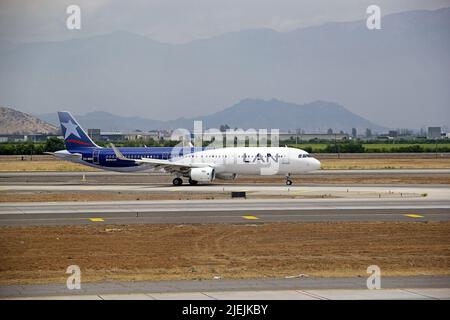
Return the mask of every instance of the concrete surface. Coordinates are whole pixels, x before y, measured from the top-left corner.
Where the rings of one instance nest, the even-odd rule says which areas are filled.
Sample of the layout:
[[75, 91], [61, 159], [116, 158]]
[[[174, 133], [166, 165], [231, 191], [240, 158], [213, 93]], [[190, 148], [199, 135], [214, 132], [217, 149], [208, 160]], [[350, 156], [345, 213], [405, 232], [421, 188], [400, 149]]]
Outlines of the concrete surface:
[[[65, 283], [24, 285], [0, 285], [0, 298], [14, 297], [87, 295], [85, 296], [100, 295], [118, 295], [155, 293], [164, 294], [174, 293], [172, 294], [199, 292], [220, 292], [273, 291], [277, 292], [299, 290], [305, 291], [318, 290], [354, 290], [367, 291], [366, 277], [310, 277], [306, 275], [301, 277], [283, 278], [241, 279], [195, 280], [139, 281], [135, 282], [115, 281], [84, 283], [82, 282], [80, 290], [68, 290]], [[450, 276], [417, 276], [385, 277], [381, 276], [381, 289], [403, 289], [414, 288], [422, 290], [429, 289], [443, 289], [439, 291], [432, 291], [435, 293], [440, 292], [440, 297], [448, 296], [447, 288], [450, 288]]]

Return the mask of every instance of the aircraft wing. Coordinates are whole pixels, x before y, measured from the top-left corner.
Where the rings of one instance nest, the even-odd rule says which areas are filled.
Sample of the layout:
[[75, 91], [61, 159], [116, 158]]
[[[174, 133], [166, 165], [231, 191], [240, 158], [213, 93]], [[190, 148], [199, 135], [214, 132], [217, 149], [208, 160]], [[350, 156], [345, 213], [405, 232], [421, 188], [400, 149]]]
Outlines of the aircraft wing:
[[121, 160], [129, 161], [133, 161], [137, 163], [142, 163], [151, 164], [155, 168], [161, 168], [169, 172], [186, 172], [192, 168], [203, 167], [208, 167], [209, 165], [204, 163], [194, 164], [182, 164], [174, 162], [168, 160], [158, 159], [145, 158], [137, 159], [131, 159], [124, 156], [118, 148], [111, 144], [111, 146], [117, 158]]

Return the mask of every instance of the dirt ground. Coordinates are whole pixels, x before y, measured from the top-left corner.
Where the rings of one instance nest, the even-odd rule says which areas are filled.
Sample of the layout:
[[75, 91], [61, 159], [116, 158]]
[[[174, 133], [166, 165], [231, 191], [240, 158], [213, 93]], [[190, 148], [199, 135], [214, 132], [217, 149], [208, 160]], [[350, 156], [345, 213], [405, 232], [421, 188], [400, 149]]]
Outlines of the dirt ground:
[[47, 192], [0, 192], [0, 203], [5, 202], [42, 202], [65, 201], [113, 201], [156, 200], [199, 200], [230, 199], [231, 197], [230, 192], [224, 193], [219, 192], [215, 193], [181, 192], [114, 192], [110, 191], [100, 192], [86, 191], [82, 192], [76, 191], [72, 192]]
[[[231, 199], [231, 193], [229, 192], [173, 192], [119, 192], [105, 191], [99, 192], [87, 191], [53, 192], [40, 191], [38, 192], [0, 192], [0, 203], [17, 202], [47, 202], [70, 201], [78, 202], [101, 201], [136, 201], [159, 200], [210, 200]], [[329, 198], [337, 198], [341, 195], [333, 195], [329, 193], [305, 194], [295, 193], [273, 194], [269, 194], [253, 192], [247, 192], [246, 199], [306, 199]], [[426, 194], [408, 193], [402, 193], [402, 197], [413, 197], [426, 196]], [[383, 195], [383, 197], [399, 197], [401, 196], [397, 193]], [[377, 193], [373, 193], [371, 197], [377, 197]]]
[[331, 223], [284, 223], [233, 225], [225, 224], [191, 225], [98, 225], [55, 227], [0, 227], [0, 280], [1, 284], [65, 282], [67, 276], [64, 272], [69, 265], [79, 265], [82, 272], [82, 281], [188, 279], [210, 279], [216, 276], [224, 278], [255, 278], [297, 276], [301, 274], [312, 276], [367, 276], [366, 270], [369, 265], [378, 265], [383, 275], [450, 275], [450, 222], [407, 222]]
[[[19, 202], [67, 202], [112, 201], [134, 201], [167, 200], [211, 200], [232, 199], [230, 192], [204, 192], [200, 193], [196, 192], [115, 192], [109, 191], [95, 192], [89, 191], [51, 192], [0, 192], [0, 203]], [[312, 199], [335, 198], [342, 197], [339, 195], [333, 195], [329, 193], [307, 194], [292, 193], [278, 194], [269, 194], [253, 192], [246, 192], [246, 199]], [[422, 197], [426, 194], [410, 193], [402, 193], [403, 197]], [[382, 197], [401, 197], [399, 193], [386, 194]], [[373, 193], [371, 197], [378, 197], [378, 193]]]
[[[450, 158], [440, 158], [436, 159], [428, 158], [423, 158], [418, 154], [413, 158], [393, 158], [388, 157], [384, 158], [371, 158], [369, 154], [367, 158], [353, 159], [321, 159], [322, 169], [395, 169], [446, 168], [450, 168]], [[0, 157], [0, 171], [62, 171], [98, 171], [90, 167], [42, 156], [32, 161], [27, 160], [23, 161], [9, 157]]]
[[65, 172], [70, 171], [84, 171], [88, 172], [97, 171], [96, 169], [78, 164], [60, 160], [44, 160], [22, 161], [0, 161], [0, 171], [20, 172], [51, 171], [61, 171]]
[[418, 154], [416, 158], [380, 158], [378, 159], [374, 158], [356, 159], [325, 159], [321, 160], [322, 165], [322, 169], [398, 169], [429, 169], [450, 168], [450, 158], [427, 159], [423, 158]]

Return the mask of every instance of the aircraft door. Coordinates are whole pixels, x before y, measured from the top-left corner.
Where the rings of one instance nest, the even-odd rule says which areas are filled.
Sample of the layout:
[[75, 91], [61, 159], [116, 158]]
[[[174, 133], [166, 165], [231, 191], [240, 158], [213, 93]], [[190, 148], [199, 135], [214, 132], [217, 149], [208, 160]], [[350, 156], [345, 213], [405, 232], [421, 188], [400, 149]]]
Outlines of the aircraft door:
[[96, 164], [100, 164], [99, 159], [99, 154], [100, 150], [99, 149], [95, 149], [93, 152], [93, 163]]
[[282, 158], [280, 159], [282, 159], [281, 163], [284, 164], [289, 164], [289, 160], [290, 156], [289, 152], [285, 152], [287, 153], [282, 154]]

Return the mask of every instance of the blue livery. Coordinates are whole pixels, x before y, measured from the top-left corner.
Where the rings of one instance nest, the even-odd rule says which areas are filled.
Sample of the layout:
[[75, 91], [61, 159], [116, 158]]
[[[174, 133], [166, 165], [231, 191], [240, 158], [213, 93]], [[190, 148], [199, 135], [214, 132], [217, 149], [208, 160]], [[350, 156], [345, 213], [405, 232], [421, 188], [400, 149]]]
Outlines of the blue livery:
[[[105, 169], [121, 171], [132, 171], [145, 169], [147, 166], [134, 162], [136, 161], [118, 159], [112, 148], [103, 148], [97, 145], [86, 133], [70, 112], [58, 112], [62, 132], [67, 151], [71, 154], [75, 154], [80, 156], [79, 161], [76, 161], [87, 165], [97, 167], [102, 167]], [[134, 147], [126, 148], [118, 148], [126, 158], [133, 159], [149, 158], [154, 159], [169, 160], [175, 157], [182, 156], [183, 152], [191, 153], [197, 151], [192, 148], [154, 147]], [[203, 148], [195, 148], [201, 150]]]

